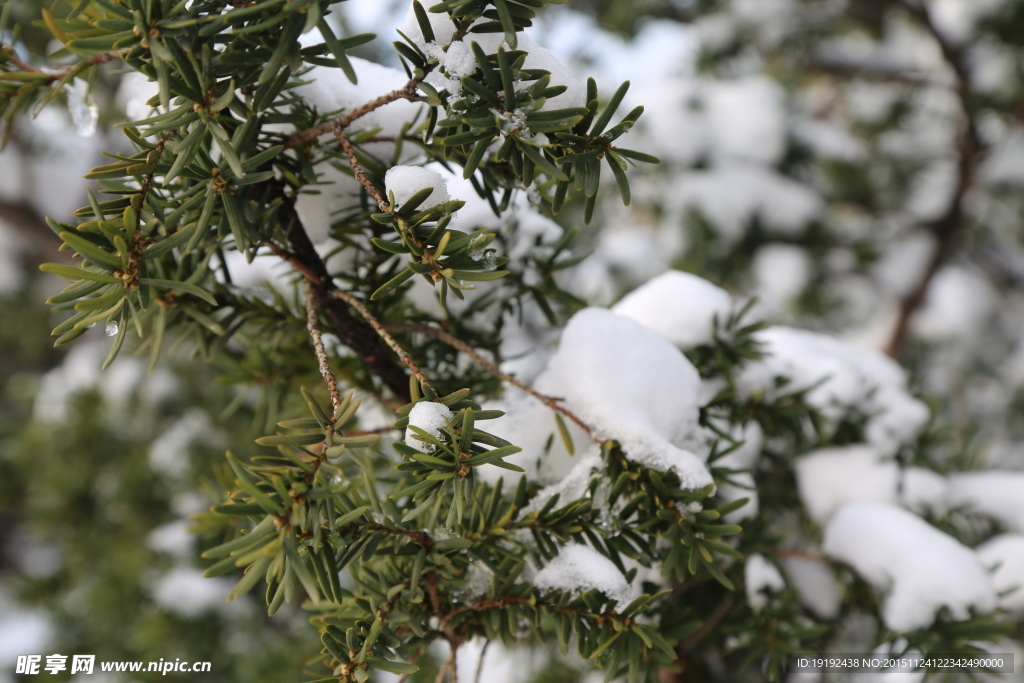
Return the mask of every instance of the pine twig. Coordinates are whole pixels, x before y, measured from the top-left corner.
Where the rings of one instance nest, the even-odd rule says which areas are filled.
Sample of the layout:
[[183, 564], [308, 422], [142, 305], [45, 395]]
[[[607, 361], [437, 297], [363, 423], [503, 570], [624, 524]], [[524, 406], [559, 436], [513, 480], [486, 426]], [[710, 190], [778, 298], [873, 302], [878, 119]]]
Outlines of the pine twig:
[[387, 331], [381, 323], [375, 318], [361, 301], [347, 292], [335, 289], [331, 291], [331, 295], [344, 301], [357, 310], [384, 341], [399, 357], [422, 385], [433, 389], [410, 355], [397, 342]]
[[471, 346], [436, 327], [424, 324], [399, 323], [385, 325], [386, 329], [397, 332], [423, 333], [449, 345], [465, 354], [493, 376], [518, 388], [532, 396], [543, 403], [551, 409], [567, 417], [579, 426], [589, 435], [593, 435], [592, 429], [580, 418], [559, 403], [559, 399], [540, 393], [532, 387], [511, 375], [503, 372], [476, 352]]
[[322, 339], [322, 334], [319, 328], [319, 318], [315, 302], [315, 294], [312, 284], [307, 280], [304, 284], [305, 300], [307, 315], [307, 328], [312, 339], [321, 374], [329, 390], [333, 408], [332, 419], [339, 415], [341, 403], [341, 398], [337, 383], [336, 378], [329, 365], [325, 348]]
[[339, 125], [334, 128], [334, 133], [339, 142], [342, 149], [348, 159], [355, 176], [368, 192], [373, 197], [381, 211], [390, 213], [389, 205], [376, 186], [370, 180], [356, 158], [356, 154], [350, 139], [344, 133], [344, 128]]
[[[344, 115], [321, 124], [312, 128], [295, 134], [286, 139], [284, 143], [285, 148], [294, 148], [315, 140], [322, 135], [329, 133], [339, 128], [343, 130], [363, 116], [389, 103], [403, 99], [415, 102], [426, 100], [418, 94], [418, 86], [423, 78], [413, 78], [404, 87], [380, 96], [350, 111]], [[427, 68], [424, 74], [424, 78], [431, 69]]]

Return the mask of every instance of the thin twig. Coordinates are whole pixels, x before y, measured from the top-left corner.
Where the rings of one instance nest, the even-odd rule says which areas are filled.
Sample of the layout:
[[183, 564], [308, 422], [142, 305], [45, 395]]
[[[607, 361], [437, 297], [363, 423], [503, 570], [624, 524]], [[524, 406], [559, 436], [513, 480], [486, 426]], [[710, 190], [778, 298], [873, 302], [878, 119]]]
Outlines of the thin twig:
[[344, 129], [339, 125], [334, 128], [334, 133], [340, 144], [343, 151], [348, 158], [351, 167], [356, 177], [374, 199], [381, 211], [390, 212], [388, 203], [377, 188], [368, 177], [356, 158], [355, 151], [350, 140], [344, 133]]
[[520, 389], [537, 399], [553, 410], [558, 412], [567, 417], [579, 426], [589, 435], [593, 436], [592, 429], [584, 421], [559, 403], [557, 398], [548, 396], [537, 391], [533, 387], [502, 371], [485, 359], [469, 345], [438, 328], [427, 324], [399, 323], [386, 325], [385, 329], [396, 332], [409, 332], [426, 334], [449, 345], [465, 354], [495, 377]]
[[307, 314], [307, 328], [312, 339], [321, 374], [329, 390], [333, 407], [332, 420], [339, 415], [341, 403], [341, 398], [337, 383], [336, 378], [329, 365], [325, 348], [323, 344], [321, 331], [319, 327], [319, 317], [315, 302], [315, 292], [312, 284], [308, 280], [304, 283], [305, 299]]
[[331, 291], [331, 295], [344, 301], [357, 310], [385, 342], [399, 357], [423, 386], [433, 389], [410, 355], [393, 338], [379, 321], [375, 318], [361, 301], [347, 292], [335, 289]]
[[488, 638], [485, 642], [481, 651], [474, 680], [474, 683], [481, 683], [481, 677], [483, 669], [484, 660], [488, 649], [492, 641]]
[[[62, 79], [75, 68], [77, 68], [81, 62], [69, 66], [62, 70], [51, 73], [44, 71], [42, 68], [30, 65], [22, 61], [18, 58], [13, 46], [7, 48], [9, 55], [6, 62], [14, 66], [19, 70], [34, 73], [47, 73], [50, 77], [50, 82], [57, 81]], [[130, 49], [125, 49], [117, 51], [103, 53], [91, 57], [86, 60], [92, 66], [98, 65], [112, 61], [127, 53]], [[0, 49], [4, 45], [0, 43]]]
[[285, 148], [294, 148], [315, 140], [322, 135], [332, 132], [339, 127], [343, 130], [356, 120], [377, 109], [392, 102], [403, 99], [415, 102], [427, 99], [418, 95], [418, 86], [422, 78], [413, 78], [404, 87], [380, 96], [350, 111], [344, 115], [326, 122], [307, 130], [295, 134], [286, 139], [284, 143]]

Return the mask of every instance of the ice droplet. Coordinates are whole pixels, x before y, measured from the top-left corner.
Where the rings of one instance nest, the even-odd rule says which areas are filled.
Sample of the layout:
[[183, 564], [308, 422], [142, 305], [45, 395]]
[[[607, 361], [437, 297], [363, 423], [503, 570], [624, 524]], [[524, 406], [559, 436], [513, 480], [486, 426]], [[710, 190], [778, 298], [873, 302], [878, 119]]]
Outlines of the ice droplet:
[[91, 94], [89, 84], [84, 80], [76, 79], [71, 86], [67, 88], [68, 106], [69, 113], [75, 125], [76, 131], [80, 137], [87, 138], [94, 135], [97, 127], [98, 113], [98, 108]]
[[107, 323], [105, 330], [106, 336], [113, 336], [117, 334], [119, 329], [119, 325], [116, 321], [112, 321]]

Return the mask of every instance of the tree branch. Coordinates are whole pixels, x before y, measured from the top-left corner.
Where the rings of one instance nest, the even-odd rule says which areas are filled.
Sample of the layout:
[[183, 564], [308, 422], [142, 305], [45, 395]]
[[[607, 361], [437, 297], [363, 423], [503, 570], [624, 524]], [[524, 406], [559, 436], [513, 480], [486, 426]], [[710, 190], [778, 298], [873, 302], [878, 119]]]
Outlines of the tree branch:
[[432, 389], [429, 383], [412, 358], [387, 331], [381, 323], [373, 316], [362, 302], [349, 293], [334, 288], [331, 295], [344, 301], [357, 310], [384, 341], [399, 357], [421, 384]]
[[350, 140], [343, 132], [344, 128], [340, 126], [336, 126], [333, 131], [339, 142], [343, 151], [348, 158], [351, 167], [356, 177], [374, 199], [381, 211], [390, 213], [388, 202], [381, 194], [376, 186], [372, 183], [359, 163], [356, 157], [355, 151]]
[[385, 329], [397, 332], [423, 333], [447, 344], [467, 355], [475, 362], [495, 377], [513, 385], [537, 399], [553, 410], [558, 412], [570, 419], [584, 430], [587, 434], [592, 436], [592, 429], [579, 417], [558, 403], [559, 399], [542, 394], [529, 385], [502, 371], [485, 359], [469, 345], [438, 328], [427, 324], [397, 323], [385, 325]]
[[315, 294], [312, 283], [308, 280], [304, 283], [305, 299], [307, 314], [307, 328], [311, 336], [318, 361], [319, 369], [329, 390], [333, 408], [332, 419], [339, 415], [341, 403], [341, 398], [335, 376], [330, 368], [319, 327], [319, 318], [315, 302]]
[[295, 210], [292, 198], [288, 196], [281, 185], [277, 184], [278, 195], [284, 200], [282, 206], [282, 221], [291, 246], [289, 251], [277, 245], [271, 245], [274, 252], [293, 265], [311, 285], [314, 298], [338, 338], [357, 355], [371, 373], [377, 376], [394, 395], [408, 401], [409, 394], [408, 381], [403, 369], [392, 360], [374, 329], [367, 324], [356, 319], [343, 300], [331, 295], [337, 289], [323, 261], [311, 242]]
[[920, 283], [902, 300], [899, 316], [893, 335], [885, 352], [896, 359], [902, 354], [908, 338], [910, 320], [923, 303], [930, 285], [937, 273], [953, 253], [965, 221], [963, 201], [974, 180], [976, 170], [984, 149], [977, 127], [971, 102], [971, 90], [968, 69], [963, 49], [946, 38], [934, 23], [926, 6], [910, 0], [900, 0], [900, 5], [922, 24], [939, 46], [945, 60], [952, 70], [956, 80], [955, 88], [964, 116], [964, 127], [958, 143], [958, 176], [956, 185], [948, 207], [942, 216], [927, 226], [939, 242]]
[[321, 124], [315, 127], [295, 134], [286, 139], [284, 143], [285, 148], [292, 148], [301, 146], [337, 129], [343, 130], [357, 119], [389, 103], [402, 99], [413, 101], [422, 101], [426, 99], [418, 95], [418, 86], [423, 78], [413, 78], [403, 88], [384, 94], [350, 111], [344, 115]]

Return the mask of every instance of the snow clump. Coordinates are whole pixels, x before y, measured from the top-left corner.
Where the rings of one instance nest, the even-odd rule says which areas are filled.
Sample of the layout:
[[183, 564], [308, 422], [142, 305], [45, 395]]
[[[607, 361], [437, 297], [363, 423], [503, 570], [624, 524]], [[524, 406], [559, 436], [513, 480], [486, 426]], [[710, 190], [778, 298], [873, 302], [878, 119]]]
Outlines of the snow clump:
[[987, 541], [978, 547], [976, 551], [984, 565], [990, 569], [994, 567], [992, 578], [995, 588], [1000, 594], [1000, 606], [1008, 610], [1024, 613], [1024, 534], [1002, 534]]
[[431, 188], [434, 190], [417, 209], [424, 210], [431, 208], [450, 199], [446, 186], [440, 174], [422, 167], [414, 166], [398, 165], [391, 168], [385, 173], [385, 187], [388, 192], [394, 192], [396, 208], [399, 208], [417, 193], [424, 189]]
[[571, 544], [564, 547], [556, 557], [537, 573], [534, 579], [534, 585], [539, 591], [554, 590], [569, 591], [575, 596], [594, 589], [601, 591], [610, 599], [615, 601], [621, 606], [628, 604], [634, 596], [630, 587], [625, 578], [618, 569], [609, 559], [587, 546], [579, 544]]
[[897, 463], [868, 444], [854, 444], [842, 447], [819, 449], [797, 459], [794, 465], [799, 495], [809, 516], [819, 524], [824, 525], [836, 510], [846, 503], [868, 501], [898, 504], [916, 512], [932, 511], [941, 512], [948, 507], [947, 479], [934, 471], [918, 467], [900, 468]]
[[886, 626], [895, 631], [908, 631], [928, 627], [941, 607], [948, 607], [957, 620], [969, 618], [969, 607], [985, 612], [995, 609], [997, 601], [995, 588], [979, 556], [972, 550], [913, 514], [891, 504], [875, 502], [859, 502], [845, 505], [836, 512], [825, 531], [823, 552], [849, 564], [866, 580], [886, 595], [882, 616]]
[[744, 571], [745, 588], [748, 602], [753, 611], [758, 611], [767, 605], [768, 597], [764, 590], [769, 589], [779, 593], [785, 589], [785, 581], [776, 567], [772, 564], [761, 554], [752, 554], [746, 561]]
[[712, 343], [715, 317], [722, 323], [726, 320], [732, 307], [732, 299], [726, 291], [695, 275], [675, 270], [670, 270], [652, 279], [628, 294], [612, 308], [613, 312], [634, 320], [656, 332], [675, 345], [686, 348]]
[[698, 372], [680, 351], [653, 331], [627, 318], [604, 309], [588, 308], [575, 314], [564, 330], [558, 350], [534, 386], [542, 393], [564, 398], [564, 405], [594, 429], [595, 437], [618, 440], [629, 459], [660, 472], [673, 471], [679, 478], [683, 489], [698, 489], [714, 482], [703, 460], [690, 450], [703, 446], [702, 435], [698, 425], [700, 380]]
[[949, 476], [949, 504], [954, 507], [966, 505], [975, 511], [990, 516], [1012, 531], [1024, 533], [1024, 472], [997, 470], [956, 473]]
[[[911, 396], [908, 390], [905, 371], [893, 360], [876, 351], [859, 347], [827, 335], [784, 326], [773, 326], [756, 333], [755, 339], [761, 343], [765, 357], [746, 366], [738, 379], [739, 392], [747, 396], [762, 394], [770, 401], [781, 395], [804, 389], [808, 389], [807, 402], [827, 418], [837, 420], [852, 409], [869, 417], [866, 427], [867, 441], [884, 453], [894, 453], [899, 445], [912, 441], [928, 420], [929, 412], [924, 404]], [[789, 379], [780, 388], [775, 381], [779, 378]]]
[[[409, 415], [409, 427], [417, 427], [437, 439], [441, 438], [440, 430], [448, 425], [448, 421], [453, 417], [450, 409], [443, 404], [429, 401], [420, 401], [414, 405]], [[407, 429], [405, 439], [407, 445], [423, 453], [429, 453], [437, 449], [435, 445], [421, 440], [412, 429]]]

